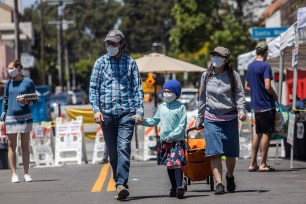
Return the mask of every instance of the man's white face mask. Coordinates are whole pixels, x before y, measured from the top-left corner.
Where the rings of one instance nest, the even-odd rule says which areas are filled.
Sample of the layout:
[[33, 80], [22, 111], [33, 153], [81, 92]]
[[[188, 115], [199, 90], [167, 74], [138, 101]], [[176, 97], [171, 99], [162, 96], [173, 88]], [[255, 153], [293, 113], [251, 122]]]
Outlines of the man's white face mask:
[[111, 45], [108, 45], [106, 48], [109, 55], [110, 56], [116, 56], [117, 55], [119, 51], [119, 47], [115, 47]]

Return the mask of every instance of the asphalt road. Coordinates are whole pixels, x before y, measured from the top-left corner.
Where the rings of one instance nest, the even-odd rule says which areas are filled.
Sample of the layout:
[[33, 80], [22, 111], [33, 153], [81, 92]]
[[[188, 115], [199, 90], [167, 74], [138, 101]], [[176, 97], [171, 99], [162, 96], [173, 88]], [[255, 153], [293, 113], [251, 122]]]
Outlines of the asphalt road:
[[[214, 195], [209, 186], [204, 181], [200, 182], [192, 182], [188, 189], [183, 200], [168, 197], [169, 193], [170, 185], [165, 167], [156, 165], [156, 161], [140, 161], [143, 154], [143, 129], [140, 125], [138, 128], [140, 153], [135, 155], [135, 139], [132, 144], [133, 156], [136, 159], [132, 161], [131, 166], [129, 185], [130, 187], [130, 197], [124, 202], [135, 203], [184, 203], [188, 204], [201, 203], [231, 203], [235, 204], [239, 203], [256, 204], [261, 203], [282, 204], [295, 203], [299, 204], [306, 203], [306, 162], [302, 162], [294, 161], [294, 169], [289, 168], [290, 165], [288, 160], [280, 159], [276, 166], [274, 163], [275, 148], [271, 148], [269, 152], [269, 163], [280, 170], [277, 172], [266, 172], [268, 173], [257, 172], [251, 173], [247, 171], [250, 161], [249, 159], [238, 159], [235, 174], [237, 189], [236, 193], [221, 195]], [[33, 178], [33, 183], [25, 183], [21, 177], [23, 173], [22, 169], [17, 169], [21, 182], [17, 184], [10, 183], [11, 175], [10, 170], [0, 170], [0, 204], [72, 204], [119, 203], [120, 201], [114, 200], [115, 192], [114, 184], [111, 173], [111, 167], [108, 165], [93, 165], [89, 160], [89, 164], [77, 165], [73, 163], [58, 167], [30, 168], [30, 173]], [[93, 141], [86, 141], [88, 157], [90, 161], [93, 148]], [[147, 117], [152, 117], [153, 106], [145, 106]]]
[[[273, 204], [306, 203], [306, 162], [294, 162], [294, 170], [289, 169], [289, 160], [279, 160], [279, 164], [275, 166], [280, 170], [277, 172], [257, 172], [251, 173], [246, 170], [249, 163], [249, 159], [239, 159], [237, 162], [237, 167], [235, 172], [237, 188], [236, 193], [227, 193], [223, 195], [215, 195], [205, 182], [192, 182], [188, 189], [183, 200], [168, 197], [170, 186], [165, 167], [156, 165], [156, 161], [142, 162], [133, 161], [131, 167], [129, 184], [130, 188], [130, 197], [124, 202], [135, 203], [213, 203], [248, 203], [252, 204], [265, 203]], [[31, 168], [30, 171], [34, 181], [31, 183], [24, 183], [22, 177], [20, 183], [14, 184], [10, 183], [10, 170], [0, 170], [0, 203], [7, 204], [72, 204], [119, 203], [113, 198], [115, 194], [111, 174], [111, 168], [107, 165], [100, 165], [84, 164], [82, 165], [67, 165], [59, 167]], [[18, 174], [22, 176], [22, 169], [18, 169]], [[271, 157], [270, 164], [275, 164]]]

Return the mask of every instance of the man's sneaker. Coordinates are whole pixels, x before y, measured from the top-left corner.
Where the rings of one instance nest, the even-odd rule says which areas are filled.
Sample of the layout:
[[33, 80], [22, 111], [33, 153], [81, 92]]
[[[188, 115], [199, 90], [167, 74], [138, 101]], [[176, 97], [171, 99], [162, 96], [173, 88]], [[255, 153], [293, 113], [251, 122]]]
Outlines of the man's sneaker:
[[234, 180], [234, 176], [232, 177], [228, 177], [228, 174], [226, 174], [227, 188], [228, 192], [234, 192], [236, 188], [235, 181]]
[[216, 187], [214, 195], [215, 194], [224, 194], [224, 188], [225, 188], [223, 184], [221, 183], [219, 183]]
[[12, 174], [11, 182], [14, 183], [19, 183], [19, 180], [18, 175], [14, 174], [13, 176]]
[[176, 197], [177, 196], [176, 191], [176, 189], [172, 188], [171, 187], [169, 197]]
[[176, 196], [178, 199], [183, 199], [184, 198], [184, 194], [185, 192], [184, 187], [179, 187], [178, 189], [177, 187]]
[[117, 188], [117, 193], [115, 197], [115, 199], [119, 200], [123, 200], [127, 198], [129, 196], [129, 192], [127, 188], [122, 185], [118, 185]]
[[32, 182], [32, 179], [30, 175], [29, 174], [25, 174], [24, 177], [25, 182]]

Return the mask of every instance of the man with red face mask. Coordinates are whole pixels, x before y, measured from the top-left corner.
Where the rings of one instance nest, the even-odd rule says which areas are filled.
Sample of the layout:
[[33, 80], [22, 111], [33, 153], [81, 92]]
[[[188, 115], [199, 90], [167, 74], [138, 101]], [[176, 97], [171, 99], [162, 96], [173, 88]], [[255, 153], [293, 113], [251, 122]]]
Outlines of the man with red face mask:
[[136, 63], [133, 59], [122, 51], [126, 45], [124, 34], [119, 30], [111, 30], [107, 35], [104, 41], [106, 47], [107, 53], [96, 60], [91, 76], [89, 92], [91, 105], [92, 105], [94, 114], [94, 119], [97, 124], [101, 125], [107, 148], [109, 152], [110, 162], [113, 172], [114, 179], [116, 183], [117, 193], [114, 199], [121, 200], [125, 199], [129, 196], [128, 185], [128, 181], [130, 164], [131, 144], [135, 122], [142, 122], [144, 113], [143, 106], [143, 98], [142, 81]]

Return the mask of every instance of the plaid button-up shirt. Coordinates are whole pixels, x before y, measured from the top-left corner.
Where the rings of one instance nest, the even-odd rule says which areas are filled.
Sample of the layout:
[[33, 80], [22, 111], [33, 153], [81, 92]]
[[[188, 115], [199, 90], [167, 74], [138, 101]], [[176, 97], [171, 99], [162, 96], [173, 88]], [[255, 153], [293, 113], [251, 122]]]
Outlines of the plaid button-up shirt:
[[90, 102], [93, 108], [93, 113], [99, 112], [111, 114], [116, 115], [124, 113], [136, 113], [143, 116], [144, 115], [143, 100], [144, 95], [142, 88], [142, 81], [138, 69], [136, 62], [130, 57], [122, 52], [121, 58], [117, 60], [115, 57], [111, 57], [107, 54], [102, 56], [95, 62], [91, 76], [90, 82], [89, 95]]

